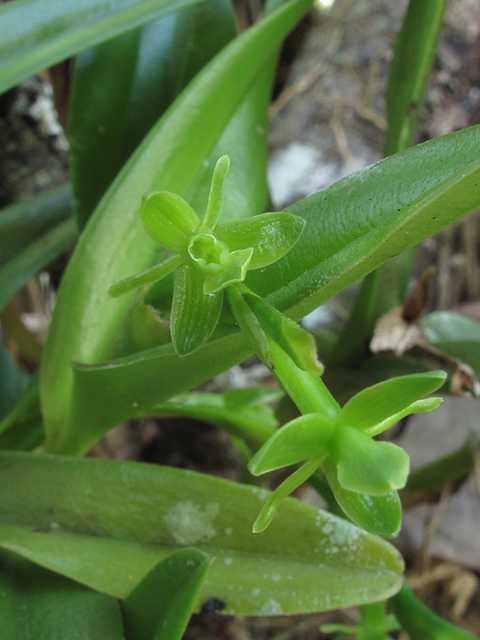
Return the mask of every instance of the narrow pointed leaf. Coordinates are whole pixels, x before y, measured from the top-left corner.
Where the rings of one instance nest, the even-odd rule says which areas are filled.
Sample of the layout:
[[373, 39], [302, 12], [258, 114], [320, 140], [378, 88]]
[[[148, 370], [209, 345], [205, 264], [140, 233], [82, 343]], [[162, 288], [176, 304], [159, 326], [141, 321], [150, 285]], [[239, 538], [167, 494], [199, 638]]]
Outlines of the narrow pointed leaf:
[[223, 303], [223, 291], [205, 295], [203, 291], [204, 276], [198, 273], [193, 267], [183, 265], [176, 270], [173, 301], [172, 305], [171, 324], [172, 341], [176, 351], [180, 355], [188, 355], [203, 345], [211, 335], [217, 324]]
[[420, 321], [421, 328], [431, 343], [445, 342], [449, 341], [456, 342], [480, 342], [480, 323], [463, 315], [447, 311], [438, 311], [428, 315]]
[[161, 562], [139, 583], [122, 604], [126, 640], [181, 640], [209, 565], [210, 559], [203, 553], [194, 549], [183, 549], [173, 553]]
[[286, 499], [280, 505], [275, 519], [264, 534], [252, 535], [251, 528], [260, 507], [269, 493], [254, 487], [237, 484], [209, 476], [169, 467], [87, 458], [0, 453], [0, 545], [107, 594], [122, 598], [127, 597], [141, 580], [164, 558], [180, 547], [193, 545], [213, 559], [195, 605], [197, 612], [205, 601], [214, 598], [224, 603], [223, 613], [235, 615], [274, 615], [318, 611], [374, 601], [390, 596], [400, 588], [403, 564], [398, 552], [389, 544], [332, 515], [292, 499]]
[[395, 414], [401, 412], [418, 400], [440, 388], [446, 379], [446, 373], [441, 371], [418, 374], [413, 374], [390, 379], [370, 387], [360, 392], [347, 402], [340, 412], [339, 419], [345, 424], [366, 431], [371, 429]]
[[12, 5], [3, 5], [0, 10], [0, 18], [3, 36], [0, 48], [0, 92], [4, 92], [34, 74], [101, 42], [191, 4], [195, 1], [183, 0], [176, 2], [169, 0], [125, 0], [112, 4], [105, 0], [94, 0], [86, 7], [81, 5], [75, 0], [34, 0], [21, 0]]
[[266, 367], [272, 369], [273, 365], [269, 341], [258, 320], [250, 307], [245, 301], [237, 287], [230, 287], [227, 291], [228, 299], [235, 318], [240, 328], [244, 338]]
[[385, 496], [393, 490], [405, 487], [409, 469], [409, 457], [403, 449], [391, 443], [372, 440], [369, 436], [352, 427], [340, 427], [330, 443], [330, 452], [337, 464], [337, 480], [344, 489], [362, 494]]
[[230, 165], [230, 160], [228, 156], [224, 155], [216, 163], [213, 175], [206, 212], [201, 225], [201, 231], [207, 232], [211, 232], [214, 228], [217, 222], [222, 209], [223, 195], [223, 187]]
[[[293, 0], [231, 43], [206, 67], [201, 76], [184, 91], [175, 104], [154, 127], [131, 158], [99, 205], [66, 270], [58, 296], [42, 364], [41, 376], [42, 402], [45, 419], [48, 447], [57, 451], [72, 448], [74, 440], [82, 440], [72, 423], [79, 421], [83, 425], [80, 430], [91, 437], [91, 430], [86, 424], [84, 409], [76, 413], [83, 401], [77, 402], [72, 361], [88, 363], [100, 362], [111, 357], [112, 347], [122, 329], [132, 301], [129, 295], [114, 302], [106, 294], [111, 283], [149, 267], [157, 261], [158, 245], [149, 239], [137, 221], [141, 195], [154, 190], [167, 190], [187, 197], [205, 168], [203, 163], [221, 136], [248, 89], [276, 52], [284, 37], [310, 5], [310, 0]], [[98, 407], [95, 416], [107, 413]], [[129, 399], [130, 407], [135, 400]]]
[[111, 286], [107, 293], [113, 298], [121, 296], [141, 286], [154, 283], [164, 278], [182, 264], [182, 258], [177, 255], [173, 255], [163, 261], [159, 264], [143, 272], [121, 281]]
[[164, 247], [172, 251], [179, 252], [186, 248], [189, 238], [198, 228], [200, 221], [195, 213], [185, 200], [176, 194], [164, 191], [152, 193], [143, 198], [141, 216], [143, 227], [150, 237]]
[[204, 293], [208, 294], [220, 291], [230, 285], [243, 282], [245, 278], [252, 255], [253, 249], [247, 249], [234, 251], [228, 255], [226, 262], [220, 265], [218, 270], [214, 273], [210, 274], [205, 277], [204, 289]]
[[305, 221], [297, 216], [285, 213], [266, 213], [244, 220], [218, 226], [214, 234], [232, 250], [252, 247], [254, 250], [249, 269], [258, 269], [274, 263], [288, 253], [297, 241], [305, 226]]
[[0, 312], [9, 301], [36, 273], [46, 266], [74, 243], [78, 235], [76, 223], [72, 217], [49, 229], [42, 237], [37, 239], [0, 268]]
[[359, 526], [372, 533], [385, 537], [392, 538], [396, 536], [401, 526], [402, 514], [401, 504], [397, 491], [391, 491], [387, 496], [373, 496], [344, 489], [339, 482], [335, 463], [331, 458], [327, 458], [323, 465], [323, 470], [337, 502], [348, 517]]
[[308, 458], [316, 456], [322, 452], [326, 452], [328, 443], [336, 427], [335, 423], [326, 416], [318, 414], [310, 414], [298, 418], [286, 424], [271, 437], [254, 456], [248, 465], [250, 472], [254, 475], [259, 475], [276, 469], [303, 461]]
[[90, 640], [124, 640], [123, 627], [119, 603], [116, 599], [91, 590], [62, 576], [47, 570], [5, 550], [0, 551], [0, 612], [2, 640], [28, 640], [32, 638], [54, 640], [77, 640], [84, 638]]

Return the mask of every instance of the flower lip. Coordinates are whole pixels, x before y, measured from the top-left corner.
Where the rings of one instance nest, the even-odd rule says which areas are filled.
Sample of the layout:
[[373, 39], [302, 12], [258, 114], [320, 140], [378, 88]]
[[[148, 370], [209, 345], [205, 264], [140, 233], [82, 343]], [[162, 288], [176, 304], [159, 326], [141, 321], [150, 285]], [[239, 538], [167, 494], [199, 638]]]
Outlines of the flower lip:
[[214, 235], [207, 233], [200, 233], [192, 238], [188, 245], [188, 254], [193, 261], [196, 269], [205, 274], [213, 273], [218, 271], [219, 267], [227, 262], [230, 253], [226, 244], [216, 239]]

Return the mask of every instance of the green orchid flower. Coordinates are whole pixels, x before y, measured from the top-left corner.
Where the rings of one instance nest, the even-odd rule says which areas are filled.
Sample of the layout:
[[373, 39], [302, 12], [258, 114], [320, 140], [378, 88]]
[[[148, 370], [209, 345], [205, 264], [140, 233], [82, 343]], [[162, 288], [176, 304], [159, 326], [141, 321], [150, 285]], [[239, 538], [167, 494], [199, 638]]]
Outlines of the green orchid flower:
[[214, 170], [206, 212], [202, 221], [186, 201], [178, 195], [168, 192], [154, 192], [143, 197], [141, 219], [145, 230], [153, 240], [172, 253], [165, 260], [149, 269], [119, 282], [110, 288], [109, 295], [115, 297], [123, 295], [138, 287], [156, 282], [175, 271], [175, 278], [171, 317], [171, 334], [173, 345], [179, 355], [186, 355], [196, 350], [206, 342], [216, 327], [222, 309], [225, 289], [244, 280], [248, 270], [263, 268], [279, 260], [293, 247], [303, 230], [306, 221], [290, 213], [267, 213], [243, 220], [222, 225], [216, 225], [222, 209], [223, 186], [230, 164], [229, 158], [225, 155], [218, 160]]
[[[366, 502], [382, 507], [383, 499], [387, 502], [396, 496], [396, 491], [405, 486], [409, 470], [409, 458], [404, 450], [391, 443], [371, 439], [408, 415], [433, 410], [442, 402], [442, 398], [423, 398], [443, 385], [446, 375], [444, 371], [403, 376], [377, 384], [360, 392], [348, 401], [336, 416], [316, 413], [301, 416], [287, 423], [268, 440], [249, 462], [249, 471], [257, 476], [282, 467], [304, 462], [269, 498], [254, 525], [254, 532], [263, 531], [273, 519], [279, 502], [312, 475], [317, 468], [322, 466], [335, 497], [347, 515], [356, 521], [356, 514], [351, 511], [352, 502], [349, 498], [352, 492], [364, 496]], [[368, 529], [368, 522], [361, 525]], [[389, 535], [395, 535], [395, 528]]]

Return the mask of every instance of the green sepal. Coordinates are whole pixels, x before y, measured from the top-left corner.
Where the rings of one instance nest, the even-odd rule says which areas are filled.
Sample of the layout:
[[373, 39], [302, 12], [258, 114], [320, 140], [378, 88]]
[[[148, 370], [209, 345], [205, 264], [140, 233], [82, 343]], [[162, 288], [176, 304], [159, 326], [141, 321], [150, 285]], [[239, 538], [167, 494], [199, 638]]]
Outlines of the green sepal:
[[443, 398], [439, 397], [429, 397], [431, 398], [426, 398], [416, 401], [400, 412], [391, 416], [387, 419], [370, 428], [365, 430], [365, 433], [371, 437], [373, 437], [383, 432], [395, 424], [411, 414], [428, 412], [434, 410], [443, 402]]
[[442, 371], [436, 371], [419, 374], [413, 374], [390, 379], [377, 384], [361, 391], [348, 401], [340, 412], [339, 419], [343, 424], [367, 431], [396, 414], [404, 410], [418, 400], [440, 388], [446, 379], [446, 373]]
[[254, 294], [241, 291], [246, 302], [252, 310], [266, 335], [280, 346], [300, 369], [316, 375], [322, 375], [324, 368], [317, 358], [316, 344], [314, 337], [295, 322], [281, 313], [265, 300]]
[[230, 160], [228, 155], [223, 155], [217, 162], [214, 169], [209, 196], [206, 212], [200, 227], [200, 231], [205, 232], [211, 232], [215, 226], [222, 209], [223, 199], [223, 185], [230, 166]]
[[125, 279], [111, 286], [108, 291], [109, 295], [114, 298], [119, 297], [141, 286], [148, 284], [152, 284], [164, 278], [182, 264], [182, 258], [177, 255], [173, 255], [156, 265], [140, 273]]
[[249, 264], [253, 253], [253, 249], [249, 248], [243, 250], [233, 251], [226, 256], [225, 261], [222, 260], [222, 264], [218, 265], [209, 265], [213, 272], [208, 274], [205, 278], [203, 289], [205, 295], [211, 294], [222, 290], [228, 286], [242, 282], [245, 279]]
[[263, 445], [250, 461], [248, 467], [251, 473], [256, 476], [279, 468], [297, 463], [318, 455], [323, 452], [327, 453], [328, 443], [336, 428], [336, 423], [327, 416], [323, 416], [319, 414], [308, 414], [293, 420], [282, 427]]
[[208, 556], [199, 550], [186, 548], [176, 551], [156, 565], [134, 589], [122, 604], [126, 640], [180, 640], [186, 628], [200, 589], [211, 561]]
[[229, 287], [227, 290], [227, 297], [234, 316], [242, 332], [245, 336], [248, 342], [266, 367], [271, 370], [273, 365], [269, 342], [255, 315], [244, 299], [237, 287]]
[[298, 240], [306, 224], [305, 220], [293, 214], [285, 213], [265, 213], [247, 219], [218, 226], [215, 230], [216, 237], [227, 244], [231, 251], [252, 247], [254, 250], [249, 270], [258, 269], [274, 263], [288, 253]]
[[263, 506], [252, 528], [253, 533], [260, 533], [266, 529], [271, 523], [274, 518], [280, 502], [306, 481], [315, 471], [321, 464], [324, 458], [324, 454], [320, 454], [305, 463], [285, 480], [269, 497]]
[[186, 201], [178, 195], [166, 191], [149, 193], [143, 197], [142, 202], [141, 220], [145, 230], [151, 238], [167, 249], [178, 253], [185, 249], [191, 236], [195, 233], [200, 224], [200, 220], [194, 211]]
[[391, 443], [373, 440], [361, 431], [352, 427], [341, 426], [330, 441], [329, 452], [337, 464], [337, 475], [339, 483], [344, 489], [361, 493], [380, 496], [386, 495], [393, 490], [405, 487], [409, 469], [409, 458], [407, 453], [399, 447]]
[[206, 342], [214, 330], [219, 318], [223, 301], [223, 291], [207, 295], [203, 293], [204, 276], [188, 265], [182, 265], [176, 271], [171, 318], [171, 332], [173, 345], [178, 355], [186, 355], [193, 352]]
[[401, 525], [402, 515], [402, 507], [397, 491], [392, 491], [384, 496], [377, 496], [355, 492], [343, 488], [338, 479], [336, 462], [329, 456], [324, 462], [322, 467], [328, 482], [337, 502], [344, 512], [355, 524], [369, 532], [385, 537], [392, 538], [397, 535]]

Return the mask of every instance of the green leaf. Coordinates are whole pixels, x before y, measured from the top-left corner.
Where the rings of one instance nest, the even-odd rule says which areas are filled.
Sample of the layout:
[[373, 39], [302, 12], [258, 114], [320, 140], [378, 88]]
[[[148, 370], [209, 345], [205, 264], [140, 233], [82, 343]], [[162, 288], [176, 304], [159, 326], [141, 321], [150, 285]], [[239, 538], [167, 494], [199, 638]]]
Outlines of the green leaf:
[[480, 342], [480, 323], [475, 320], [459, 314], [448, 311], [438, 311], [428, 315], [420, 321], [421, 328], [431, 343], [435, 344], [439, 342]]
[[409, 457], [403, 449], [391, 443], [372, 440], [369, 436], [353, 427], [340, 427], [330, 442], [330, 452], [337, 465], [337, 476], [339, 484], [346, 490], [373, 496], [385, 496], [393, 490], [405, 487], [409, 469]]
[[9, 301], [35, 274], [47, 265], [71, 245], [75, 242], [78, 233], [75, 220], [70, 218], [47, 231], [43, 236], [37, 239], [27, 246], [22, 252], [18, 254], [0, 268], [0, 312]]
[[8, 351], [0, 344], [0, 420], [2, 420], [13, 408], [20, 397], [22, 390], [26, 386], [28, 378], [25, 374], [18, 369]]
[[223, 613], [235, 615], [285, 615], [330, 609], [379, 600], [395, 593], [401, 584], [402, 561], [397, 551], [387, 543], [332, 515], [292, 499], [283, 501], [271, 526], [262, 535], [252, 535], [251, 526], [267, 493], [255, 487], [237, 484], [205, 475], [168, 467], [90, 458], [58, 457], [38, 454], [0, 453], [0, 544], [40, 564], [100, 591], [121, 598], [127, 597], [141, 580], [164, 558], [180, 547], [193, 545], [214, 560], [200, 589], [195, 608], [197, 612], [206, 599], [215, 598], [226, 604]]
[[401, 525], [402, 515], [401, 503], [397, 492], [393, 491], [385, 496], [372, 496], [368, 494], [363, 494], [343, 488], [339, 482], [335, 463], [331, 458], [327, 458], [323, 465], [323, 470], [337, 502], [348, 517], [359, 526], [372, 533], [385, 537], [393, 538], [397, 535]]
[[216, 237], [227, 245], [230, 250], [235, 250], [253, 247], [254, 251], [249, 269], [259, 269], [275, 262], [287, 254], [297, 241], [305, 226], [305, 222], [300, 217], [284, 213], [267, 213], [244, 220], [218, 226], [215, 230]]
[[71, 215], [71, 193], [70, 184], [41, 193], [37, 196], [24, 200], [0, 211], [0, 267], [4, 265], [10, 260], [23, 251], [33, 242], [66, 219]]
[[201, 173], [204, 161], [215, 145], [250, 85], [275, 53], [284, 37], [309, 6], [311, 0], [293, 0], [234, 41], [208, 65], [196, 81], [188, 88], [148, 135], [102, 200], [72, 258], [62, 281], [41, 368], [42, 399], [49, 449], [62, 450], [70, 438], [75, 439], [73, 423], [78, 419], [85, 425], [84, 410], [74, 418], [72, 406], [74, 391], [72, 361], [98, 362], [111, 357], [113, 344], [117, 340], [132, 301], [130, 295], [113, 301], [105, 295], [111, 283], [152, 266], [157, 256], [158, 245], [150, 241], [137, 221], [139, 202], [144, 193], [154, 190], [168, 190], [186, 197]]
[[434, 60], [446, 6], [448, 0], [425, 0], [421, 2], [410, 0], [397, 41], [390, 71], [386, 97], [388, 126], [384, 154], [388, 155], [405, 149], [410, 146], [422, 104], [423, 97]]
[[366, 169], [351, 175], [316, 194], [300, 201], [288, 208], [288, 212], [302, 216], [307, 222], [308, 232], [304, 233], [286, 256], [260, 273], [253, 271], [248, 274], [246, 285], [263, 297], [269, 295], [269, 302], [295, 319], [299, 319], [338, 292], [376, 268], [395, 255], [414, 245], [476, 209], [480, 204], [480, 162], [478, 155], [480, 140], [480, 127], [477, 126], [436, 139], [385, 159]]
[[195, 3], [195, 0], [180, 0], [176, 2], [169, 0], [125, 0], [112, 4], [104, 0], [94, 0], [87, 6], [80, 5], [74, 0], [18, 0], [15, 4], [0, 6], [0, 20], [3, 31], [2, 45], [0, 47], [0, 92], [4, 92], [38, 72], [101, 42]]
[[269, 341], [255, 314], [247, 303], [237, 287], [229, 287], [227, 291], [228, 300], [232, 311], [240, 329], [242, 336], [267, 368], [272, 371], [273, 365]]
[[173, 553], [154, 567], [129, 595], [122, 605], [126, 636], [127, 640], [180, 640], [187, 625], [199, 591], [209, 565], [209, 558], [202, 552], [192, 549], [183, 549]]
[[32, 638], [54, 640], [120, 640], [124, 639], [119, 603], [113, 598], [94, 591], [34, 564], [2, 549], [0, 555], [0, 618], [2, 622], [2, 640], [28, 640]]
[[232, 4], [227, 0], [208, 0], [101, 44], [95, 49], [81, 54], [76, 58], [69, 110], [69, 139], [71, 147], [71, 170], [76, 202], [76, 215], [82, 228], [121, 167], [151, 128], [183, 88], [204, 65], [236, 35]]
[[134, 275], [119, 282], [113, 285], [109, 288], [108, 293], [113, 298], [121, 296], [141, 286], [154, 283], [166, 277], [182, 264], [182, 258], [177, 255], [172, 255], [167, 258], [157, 265], [141, 273]]
[[211, 233], [216, 225], [222, 209], [223, 197], [223, 187], [230, 165], [230, 160], [227, 154], [220, 157], [215, 166], [213, 174], [206, 212], [201, 224], [200, 231], [206, 233]]
[[[30, 381], [27, 388], [24, 389], [18, 401], [10, 411], [0, 422], [0, 449], [29, 450], [34, 449], [42, 444], [44, 437], [39, 392], [39, 384], [38, 375], [34, 375]], [[1, 375], [1, 379], [5, 383], [5, 375]]]
[[254, 475], [259, 475], [286, 466], [300, 462], [327, 451], [328, 443], [336, 428], [336, 424], [329, 417], [318, 414], [310, 414], [295, 419], [285, 425], [274, 434], [262, 447], [251, 460], [248, 466], [250, 471]]
[[183, 265], [176, 270], [171, 319], [171, 329], [172, 341], [176, 351], [180, 355], [188, 355], [203, 345], [209, 338], [218, 322], [223, 302], [223, 291], [205, 295], [203, 291], [204, 276], [198, 273], [194, 268], [187, 265]]
[[367, 388], [357, 394], [347, 402], [340, 412], [339, 419], [345, 424], [368, 432], [390, 417], [405, 410], [413, 403], [440, 388], [446, 379], [446, 373], [441, 371], [418, 374], [413, 374], [390, 379]]
[[156, 192], [144, 196], [142, 203], [142, 211], [141, 216], [143, 227], [150, 237], [162, 246], [172, 251], [179, 252], [186, 249], [189, 239], [195, 232], [200, 224], [197, 215], [184, 199], [174, 193], [164, 192]]

